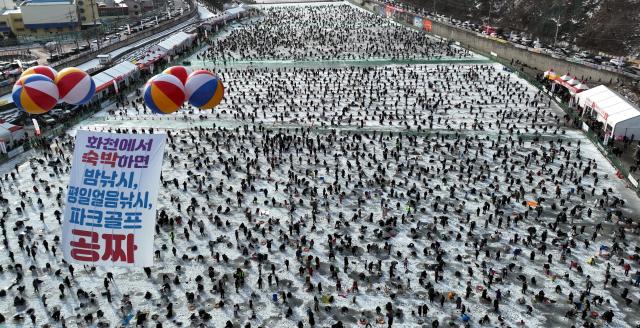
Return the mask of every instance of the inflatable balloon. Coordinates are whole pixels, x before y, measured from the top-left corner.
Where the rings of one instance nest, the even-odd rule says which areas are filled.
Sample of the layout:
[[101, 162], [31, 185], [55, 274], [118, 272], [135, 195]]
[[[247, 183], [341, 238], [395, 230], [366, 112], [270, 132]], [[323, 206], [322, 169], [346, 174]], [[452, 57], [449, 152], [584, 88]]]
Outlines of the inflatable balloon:
[[188, 77], [191, 72], [189, 68], [182, 66], [173, 66], [164, 70], [162, 73], [172, 75], [176, 77], [182, 82], [183, 86], [185, 85]]
[[211, 109], [217, 106], [222, 101], [224, 94], [224, 87], [222, 81], [214, 74], [205, 70], [197, 70], [189, 75], [185, 86], [185, 90], [189, 103], [194, 106], [203, 109]]
[[90, 75], [80, 69], [73, 67], [63, 69], [59, 72], [55, 81], [59, 91], [59, 95], [61, 100], [69, 104], [76, 105], [81, 105], [89, 102], [95, 93], [96, 88], [95, 83]]
[[34, 74], [40, 74], [45, 76], [51, 79], [51, 80], [55, 80], [57, 75], [58, 74], [56, 70], [48, 66], [44, 66], [40, 65], [38, 66], [30, 67], [23, 72], [21, 76], [22, 77]]
[[31, 74], [19, 79], [14, 86], [12, 92], [12, 97], [15, 105], [19, 108], [31, 114], [43, 114], [49, 111], [57, 104], [59, 97], [58, 89], [52, 79], [40, 74]]
[[163, 114], [169, 114], [178, 110], [183, 104], [185, 100], [185, 94], [183, 86], [179, 79], [173, 75], [161, 73], [157, 75], [148, 81], [144, 93], [144, 100], [146, 104], [154, 113]]

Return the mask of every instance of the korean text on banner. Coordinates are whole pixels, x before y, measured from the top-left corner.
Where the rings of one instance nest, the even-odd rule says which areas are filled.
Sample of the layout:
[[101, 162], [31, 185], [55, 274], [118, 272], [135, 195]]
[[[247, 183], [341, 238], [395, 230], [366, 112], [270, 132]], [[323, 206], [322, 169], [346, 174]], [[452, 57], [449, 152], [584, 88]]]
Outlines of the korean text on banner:
[[65, 208], [62, 239], [62, 250], [66, 261], [88, 265], [136, 267], [147, 267], [153, 264], [153, 249], [158, 190], [166, 135], [162, 134], [116, 134], [80, 130], [76, 136], [74, 155]]

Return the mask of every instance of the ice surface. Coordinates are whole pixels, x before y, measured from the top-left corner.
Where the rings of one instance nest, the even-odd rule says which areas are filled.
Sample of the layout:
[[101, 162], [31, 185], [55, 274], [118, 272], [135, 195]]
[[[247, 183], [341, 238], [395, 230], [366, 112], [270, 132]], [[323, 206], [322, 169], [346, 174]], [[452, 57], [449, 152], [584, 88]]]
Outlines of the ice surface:
[[[188, 108], [164, 117], [147, 113], [135, 95], [129, 95], [130, 104], [111, 107], [79, 125], [66, 136], [52, 142], [50, 150], [33, 151], [0, 167], [5, 251], [0, 254], [0, 290], [6, 291], [0, 311], [9, 323], [30, 325], [28, 310], [33, 309], [37, 325], [61, 326], [49, 316], [58, 308], [68, 327], [97, 325], [97, 321], [119, 327], [127, 316], [147, 313], [147, 325], [223, 327], [229, 320], [235, 327], [295, 327], [299, 321], [310, 327], [308, 312], [312, 310], [316, 326], [328, 327], [340, 320], [346, 327], [364, 326], [357, 321], [364, 318], [376, 327], [386, 327], [385, 306], [390, 301], [395, 317], [393, 327], [428, 327], [437, 319], [441, 326], [464, 326], [455, 301], [459, 295], [473, 327], [487, 314], [487, 327], [506, 326], [567, 327], [588, 322], [615, 327], [632, 327], [637, 321], [638, 289], [632, 283], [637, 271], [637, 197], [615, 174], [614, 168], [580, 132], [565, 128], [562, 112], [523, 80], [494, 64], [382, 64], [308, 66], [295, 63], [266, 67], [216, 66], [227, 87], [225, 101], [212, 112]], [[58, 251], [50, 252], [61, 229], [54, 213], [63, 209], [74, 132], [78, 129], [149, 132], [149, 128], [171, 134], [165, 153], [155, 246], [160, 255], [148, 278], [143, 270], [76, 267], [73, 278]], [[340, 39], [325, 55], [318, 44], [283, 43], [271, 58], [323, 57], [336, 61], [351, 56], [368, 59], [365, 44], [378, 46], [390, 58], [415, 55], [413, 48], [383, 48], [391, 42], [388, 33], [412, 33], [383, 24], [370, 13], [344, 18], [345, 6], [298, 6], [265, 11], [267, 22], [283, 15], [301, 18], [315, 16], [317, 25], [330, 27], [325, 36]], [[564, 318], [575, 305], [568, 303], [569, 292], [578, 303], [587, 287], [588, 275], [593, 287], [580, 303], [601, 315], [611, 309], [615, 315], [610, 325], [600, 319]], [[253, 20], [261, 32], [311, 30], [296, 20], [284, 19], [278, 28]], [[105, 272], [114, 272], [111, 303], [103, 296]], [[236, 293], [234, 274], [241, 267], [246, 280]], [[19, 247], [18, 238], [38, 250], [33, 257]], [[59, 286], [66, 276], [71, 282], [61, 300]], [[428, 316], [417, 317], [417, 305], [428, 305]], [[229, 56], [240, 59], [258, 55], [231, 51]], [[23, 280], [16, 283], [16, 262], [22, 264]], [[492, 309], [497, 289], [502, 295], [497, 313]], [[353, 35], [374, 35], [368, 42], [350, 39]], [[224, 39], [245, 25], [235, 25], [222, 34]], [[79, 288], [94, 295], [88, 299], [77, 298]], [[599, 253], [602, 244], [610, 248], [610, 259]], [[21, 295], [26, 305], [14, 307], [14, 298]], [[523, 295], [520, 275], [527, 280], [528, 292]], [[629, 276], [624, 275], [622, 262], [632, 265]], [[167, 318], [167, 304], [173, 303], [174, 316]], [[447, 53], [448, 45], [437, 45], [434, 51]], [[42, 281], [37, 293], [31, 283], [37, 278]], [[631, 306], [620, 296], [626, 287]], [[192, 303], [185, 296], [188, 291], [196, 295]], [[198, 291], [197, 276], [202, 276], [202, 291]], [[212, 316], [208, 321], [198, 315], [205, 312]], [[95, 320], [98, 309], [104, 313], [102, 319]], [[335, 300], [329, 304], [322, 302], [331, 295]], [[257, 254], [267, 254], [261, 265]], [[465, 298], [467, 283], [473, 293]], [[92, 313], [93, 324], [83, 318]], [[429, 301], [429, 284], [435, 297]], [[217, 288], [224, 285], [224, 299]], [[583, 273], [569, 265], [574, 261]], [[355, 280], [359, 291], [350, 290]], [[261, 271], [263, 287], [257, 286]], [[608, 264], [610, 277], [604, 284]], [[40, 300], [47, 295], [47, 308]], [[211, 279], [207, 268], [215, 269]]]

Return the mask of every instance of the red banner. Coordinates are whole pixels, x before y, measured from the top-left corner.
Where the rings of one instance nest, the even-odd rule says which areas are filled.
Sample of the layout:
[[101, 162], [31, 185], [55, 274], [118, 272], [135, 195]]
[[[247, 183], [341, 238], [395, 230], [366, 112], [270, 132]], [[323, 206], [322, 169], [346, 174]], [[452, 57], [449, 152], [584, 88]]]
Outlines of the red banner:
[[390, 5], [387, 5], [385, 9], [386, 14], [387, 18], [389, 18], [393, 16], [395, 9], [396, 8]]
[[426, 19], [425, 18], [423, 22], [424, 28], [425, 30], [429, 32], [433, 31], [432, 30], [432, 22], [430, 20]]

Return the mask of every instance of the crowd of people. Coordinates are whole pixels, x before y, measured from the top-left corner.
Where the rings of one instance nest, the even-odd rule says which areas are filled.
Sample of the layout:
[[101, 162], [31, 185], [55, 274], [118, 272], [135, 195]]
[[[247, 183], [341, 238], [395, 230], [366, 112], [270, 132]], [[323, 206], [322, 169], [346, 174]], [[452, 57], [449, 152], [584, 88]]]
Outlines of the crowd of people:
[[[74, 142], [73, 133], [44, 144], [21, 163], [0, 166], [0, 225], [4, 250], [0, 255], [0, 323], [42, 327], [111, 326], [170, 327], [462, 327], [593, 327], [597, 326], [632, 327], [639, 323], [640, 289], [637, 201], [596, 147], [580, 134], [563, 127], [562, 113], [541, 94], [498, 65], [451, 64], [308, 68], [225, 68], [217, 70], [227, 86], [225, 101], [213, 111], [185, 110], [176, 115], [152, 116], [136, 92], [111, 109], [110, 119], [80, 128], [105, 131], [167, 134], [155, 229], [154, 266], [142, 269], [80, 266], [62, 260], [60, 237]], [[283, 21], [277, 29], [315, 33], [285, 17], [317, 15], [318, 6], [269, 8], [265, 20], [255, 24], [262, 31], [271, 14]], [[286, 43], [281, 46], [291, 54], [308, 52], [303, 43]], [[383, 48], [390, 38], [373, 34], [374, 38], [361, 42]], [[366, 33], [368, 14], [362, 27], [351, 26], [355, 33]], [[159, 124], [187, 116], [187, 124]], [[336, 58], [346, 58], [349, 50], [336, 48]], [[357, 20], [346, 14], [344, 25], [355, 24]], [[413, 57], [414, 49], [397, 50]], [[247, 41], [244, 48], [262, 47]], [[336, 32], [344, 27], [335, 19]]]
[[530, 133], [537, 132], [547, 132], [558, 120], [556, 112], [549, 109], [550, 101], [540, 92], [509, 73], [502, 71], [499, 65], [422, 65], [333, 68], [230, 69], [221, 71], [221, 75], [228, 81], [230, 97], [227, 106], [237, 118], [266, 123], [294, 123], [313, 126], [397, 127], [403, 128], [456, 130], [461, 129], [519, 131]]
[[212, 40], [208, 49], [199, 54], [198, 59], [205, 59], [221, 64], [240, 60], [244, 61], [267, 60], [364, 60], [382, 59], [399, 60], [458, 58], [470, 58], [473, 54], [467, 50], [451, 45], [448, 42], [434, 39], [419, 31], [406, 28], [391, 21], [346, 4], [283, 7], [273, 6], [262, 8], [263, 13], [254, 24], [235, 28], [222, 38]]
[[[557, 123], [566, 120], [550, 107], [551, 100], [541, 92], [510, 73], [502, 70], [500, 65], [440, 65], [412, 65], [353, 67], [345, 68], [308, 68], [292, 67], [270, 68], [222, 68], [217, 71], [226, 85], [227, 102], [224, 107], [214, 112], [194, 110], [190, 107], [180, 113], [196, 116], [214, 116], [220, 119], [228, 119], [251, 123], [282, 124], [296, 124], [301, 126], [370, 128], [432, 130], [460, 130], [491, 131], [515, 134], [561, 134], [565, 129]], [[114, 111], [115, 119], [120, 117], [136, 119], [143, 114], [151, 115], [150, 111], [143, 107], [142, 99], [139, 95], [130, 106], [123, 106]]]
[[281, 129], [247, 125], [233, 129], [224, 128], [169, 130], [156, 230], [156, 267], [139, 271], [78, 267], [63, 262], [59, 249], [60, 214], [63, 210], [73, 137], [57, 140], [38, 157], [16, 167], [2, 178], [3, 201], [8, 202], [2, 215], [3, 241], [8, 253], [2, 262], [3, 298], [2, 313], [18, 313], [4, 320], [55, 325], [92, 323], [115, 317], [121, 320], [132, 314], [135, 322], [204, 324], [221, 317], [235, 326], [303, 325], [351, 325], [371, 323], [463, 324], [464, 318], [492, 325], [524, 323], [562, 311], [572, 322], [595, 320], [594, 314], [619, 313], [624, 305], [637, 304], [637, 249], [630, 248], [637, 240], [638, 229], [604, 166], [591, 156], [595, 150], [578, 142], [559, 139], [535, 140], [438, 134], [412, 135], [377, 131], [316, 133], [310, 128]]

